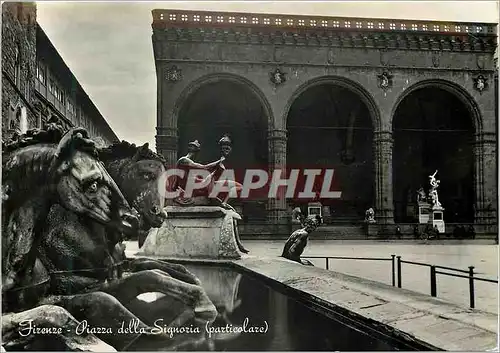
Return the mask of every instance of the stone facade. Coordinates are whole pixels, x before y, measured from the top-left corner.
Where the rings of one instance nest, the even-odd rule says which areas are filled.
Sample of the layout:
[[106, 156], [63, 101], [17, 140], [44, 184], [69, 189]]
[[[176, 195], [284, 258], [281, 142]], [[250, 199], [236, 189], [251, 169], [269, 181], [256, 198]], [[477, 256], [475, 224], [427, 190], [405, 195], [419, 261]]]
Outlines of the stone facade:
[[36, 7], [34, 3], [20, 3], [4, 2], [2, 6], [2, 139], [8, 138], [14, 133], [19, 133], [36, 126], [37, 120], [33, 106], [35, 72], [36, 64]]
[[[496, 230], [497, 181], [496, 176], [497, 131], [495, 111], [496, 97], [494, 88], [496, 33], [495, 25], [476, 23], [453, 23], [345, 18], [331, 18], [279, 15], [196, 12], [172, 10], [153, 10], [153, 43], [158, 84], [157, 149], [173, 165], [177, 159], [178, 141], [178, 117], [183, 104], [194, 91], [206, 84], [223, 80], [235, 82], [244, 85], [258, 97], [268, 118], [269, 165], [271, 169], [283, 167], [287, 162], [287, 116], [294, 101], [307, 89], [325, 83], [331, 83], [348, 89], [356, 93], [367, 107], [372, 121], [374, 141], [375, 214], [379, 223], [393, 224], [393, 120], [397, 107], [405, 97], [420, 89], [437, 87], [453, 94], [467, 107], [475, 130], [474, 161], [475, 222], [480, 229]], [[282, 199], [269, 200], [270, 219], [275, 225], [288, 218], [286, 201]], [[287, 80], [278, 84], [271, 79], [278, 68]], [[480, 75], [488, 82], [484, 89], [476, 84]]]
[[117, 141], [117, 137], [79, 84], [50, 41], [36, 21], [36, 4], [27, 2], [20, 3], [12, 2], [4, 2], [2, 6], [2, 139], [7, 140], [15, 133], [19, 134], [33, 128], [39, 127], [54, 114], [58, 116], [65, 127], [82, 126], [86, 128], [98, 144], [107, 144]]
[[41, 122], [48, 119], [53, 114], [57, 115], [67, 128], [74, 126], [80, 126], [85, 128], [96, 143], [100, 145], [105, 145], [117, 141], [117, 137], [67, 66], [41, 27], [37, 24], [37, 52], [35, 88], [35, 108]]

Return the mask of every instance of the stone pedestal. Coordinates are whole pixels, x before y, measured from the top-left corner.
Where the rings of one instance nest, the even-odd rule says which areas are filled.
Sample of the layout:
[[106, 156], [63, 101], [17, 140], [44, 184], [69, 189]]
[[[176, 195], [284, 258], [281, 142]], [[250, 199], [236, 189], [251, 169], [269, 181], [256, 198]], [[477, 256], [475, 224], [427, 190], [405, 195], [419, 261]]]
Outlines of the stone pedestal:
[[217, 206], [190, 206], [186, 207], [176, 206], [169, 206], [165, 208], [168, 218], [160, 228], [151, 231], [140, 251], [141, 255], [183, 259], [240, 259], [241, 255], [237, 246], [234, 229], [233, 219], [242, 219], [235, 211], [229, 211]]
[[310, 217], [318, 215], [321, 217], [322, 217], [322, 206], [320, 202], [310, 202], [312, 203], [308, 203], [308, 206], [307, 217]]
[[376, 223], [370, 223], [366, 222], [365, 225], [365, 231], [366, 235], [371, 236], [377, 236], [378, 234], [378, 227]]
[[322, 206], [322, 211], [323, 223], [325, 224], [329, 224], [332, 222], [332, 218], [330, 210], [330, 206]]
[[440, 207], [436, 207], [431, 209], [431, 211], [429, 215], [429, 219], [428, 223], [434, 228], [436, 225], [439, 232], [440, 233], [445, 233], [445, 229], [444, 214], [444, 208]]
[[425, 202], [419, 202], [418, 205], [418, 216], [419, 224], [425, 224], [429, 223], [430, 216], [431, 212], [431, 206], [429, 203]]

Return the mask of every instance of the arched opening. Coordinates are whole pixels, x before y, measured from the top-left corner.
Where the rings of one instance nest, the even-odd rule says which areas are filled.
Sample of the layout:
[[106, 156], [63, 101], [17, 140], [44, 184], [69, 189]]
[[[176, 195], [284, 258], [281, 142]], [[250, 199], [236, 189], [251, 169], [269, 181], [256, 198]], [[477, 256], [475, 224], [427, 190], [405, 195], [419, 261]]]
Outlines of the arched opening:
[[[325, 222], [332, 223], [350, 222], [357, 223], [363, 220], [365, 210], [374, 206], [374, 185], [373, 128], [372, 118], [368, 107], [357, 93], [345, 86], [333, 83], [321, 83], [308, 88], [299, 95], [293, 102], [290, 108], [287, 119], [288, 142], [287, 147], [287, 164], [288, 168], [334, 169], [334, 174], [331, 191], [341, 191], [341, 197], [337, 199], [328, 199], [320, 197], [315, 201], [319, 201], [325, 210], [330, 212], [331, 218], [326, 218]], [[305, 209], [312, 200], [296, 198], [290, 201], [293, 207], [298, 206]], [[321, 185], [316, 185], [316, 191], [321, 191]]]
[[394, 138], [393, 160], [394, 186], [393, 192], [395, 221], [407, 223], [418, 222], [417, 190], [422, 187], [428, 196], [429, 188], [429, 176], [438, 170], [437, 179], [441, 181], [438, 190], [439, 200], [444, 208], [444, 220], [448, 223], [468, 223], [474, 221], [474, 158], [473, 154], [474, 126], [470, 111], [463, 101], [454, 94], [440, 87], [430, 86], [417, 89], [406, 96], [397, 107], [393, 118]]
[[[218, 143], [219, 139], [225, 134], [230, 135], [232, 142], [232, 153], [224, 163], [226, 169], [233, 169], [236, 174], [236, 180], [242, 184], [245, 170], [251, 168], [268, 169], [268, 153], [267, 134], [269, 114], [261, 100], [246, 84], [227, 79], [205, 82], [186, 98], [179, 109], [177, 125], [179, 138], [178, 147], [178, 157], [185, 155], [187, 151], [187, 146], [190, 141], [197, 140], [201, 143], [201, 150], [197, 157], [199, 162], [206, 163], [217, 160], [221, 155]], [[267, 217], [266, 210], [267, 199], [264, 194], [261, 198], [252, 197], [246, 200], [232, 200], [231, 204], [237, 207], [242, 214], [244, 223], [260, 223], [265, 222]]]

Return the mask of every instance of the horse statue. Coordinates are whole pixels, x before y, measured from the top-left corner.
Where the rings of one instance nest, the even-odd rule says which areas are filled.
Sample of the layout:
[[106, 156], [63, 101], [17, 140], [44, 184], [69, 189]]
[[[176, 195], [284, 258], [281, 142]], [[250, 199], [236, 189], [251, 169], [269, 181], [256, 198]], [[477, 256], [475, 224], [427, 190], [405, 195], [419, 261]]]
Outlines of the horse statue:
[[99, 150], [99, 157], [103, 162], [109, 173], [119, 186], [127, 200], [137, 211], [141, 210], [140, 227], [141, 233], [146, 234], [152, 228], [159, 228], [167, 216], [163, 210], [164, 206], [164, 198], [159, 191], [159, 179], [165, 171], [166, 162], [163, 157], [150, 150], [148, 142], [139, 148], [125, 141], [123, 141]]
[[19, 284], [31, 270], [29, 266], [34, 264], [35, 252], [40, 242], [43, 228], [48, 212], [52, 205], [59, 204], [64, 208], [78, 215], [87, 217], [103, 224], [111, 225], [123, 231], [130, 231], [137, 226], [137, 219], [115, 183], [98, 160], [95, 148], [85, 129], [73, 129], [64, 135], [58, 144], [38, 144], [36, 139], [31, 140], [32, 144], [17, 148], [11, 144], [2, 158], [2, 176], [3, 180], [2, 191], [2, 292], [6, 291]]
[[[52, 205], [57, 204], [79, 216], [84, 217], [124, 232], [133, 231], [137, 226], [137, 219], [118, 188], [97, 158], [97, 152], [85, 129], [75, 128], [63, 135], [59, 129], [32, 130], [12, 141], [3, 145], [2, 170], [3, 183], [2, 188], [2, 306], [4, 312], [23, 310], [37, 305], [47, 292], [50, 278], [37, 253], [43, 232], [47, 215]], [[2, 322], [2, 332], [8, 332], [9, 325], [21, 318], [24, 323], [27, 319], [51, 325], [58, 319], [63, 322], [70, 317], [69, 313], [58, 307], [46, 307], [39, 310], [35, 308], [33, 312], [12, 314]], [[11, 347], [4, 338], [4, 345]], [[47, 315], [39, 316], [41, 312]]]
[[[142, 291], [160, 291], [166, 287], [163, 292], [171, 293], [180, 287], [189, 287], [186, 292], [178, 291], [170, 296], [174, 309], [178, 308], [177, 320], [169, 320], [169, 324], [181, 324], [189, 317], [205, 313], [209, 320], [216, 315], [215, 309], [198, 285], [199, 281], [181, 266], [165, 263], [155, 266], [168, 270], [170, 274], [160, 270], [152, 270], [139, 272], [121, 280], [107, 282], [106, 276], [113, 264], [113, 246], [120, 238], [115, 237], [110, 240], [105, 236], [122, 232], [120, 228], [101, 225], [92, 218], [66, 209], [52, 203], [47, 203], [55, 217], [49, 217], [41, 229], [45, 232], [42, 244], [33, 243], [30, 252], [34, 255], [45, 255], [47, 242], [56, 247], [52, 249], [51, 255], [59, 253], [58, 265], [63, 265], [63, 269], [55, 269], [46, 256], [41, 256], [43, 263], [36, 257], [35, 265], [44, 270], [43, 276], [48, 274], [44, 265], [48, 265], [51, 278], [50, 294], [58, 294], [44, 299], [45, 293], [40, 292], [36, 299], [42, 298], [38, 303], [45, 305], [31, 310], [28, 316], [47, 311], [47, 307], [51, 308], [52, 316], [46, 315], [49, 324], [58, 323], [69, 318], [88, 321], [90, 325], [105, 327], [124, 321], [136, 323], [140, 333], [130, 332], [124, 335], [109, 335], [104, 333], [99, 337], [116, 348], [132, 347], [136, 344], [143, 349], [149, 345], [156, 344], [162, 347], [175, 347], [176, 343], [164, 334], [151, 334], [151, 328], [146, 325], [122, 305], [115, 296], [127, 303], [133, 300]], [[151, 261], [139, 262], [134, 269], [153, 266]], [[5, 200], [13, 199], [15, 194], [10, 188], [3, 198]], [[109, 211], [114, 211], [117, 205], [126, 204], [126, 200], [110, 204]], [[196, 309], [196, 314], [191, 311], [186, 312], [184, 303]], [[44, 134], [31, 134], [38, 137], [30, 139], [32, 144]], [[118, 199], [111, 193], [106, 194], [110, 200]], [[106, 316], [90, 314], [105, 312], [112, 313]], [[92, 182], [90, 188], [93, 192], [96, 188], [96, 183]], [[45, 172], [44, 167], [34, 164], [40, 171]], [[88, 268], [89, 262], [81, 261], [91, 259], [90, 264], [96, 266]], [[75, 265], [80, 266], [76, 270], [67, 268]], [[23, 147], [26, 143], [26, 137], [22, 142]], [[48, 181], [46, 185], [52, 186], [52, 182]], [[69, 274], [65, 280], [60, 277]], [[99, 168], [105, 170], [99, 162]], [[55, 207], [59, 207], [58, 211], [53, 211]], [[29, 304], [36, 305], [34, 300]], [[52, 238], [53, 242], [45, 241]], [[73, 196], [70, 191], [67, 196]], [[78, 189], [75, 187], [69, 191]], [[188, 285], [185, 281], [192, 283]]]
[[[200, 285], [200, 281], [182, 266], [152, 259], [142, 258], [126, 259], [121, 244], [122, 238], [114, 231], [55, 206], [47, 219], [46, 231], [39, 251], [43, 262], [52, 276], [50, 292], [54, 296], [46, 299], [44, 303], [64, 307], [79, 320], [87, 320], [100, 321], [100, 325], [108, 326], [120, 321], [124, 317], [130, 322], [138, 322], [145, 331], [143, 334], [126, 339], [122, 336], [97, 336], [118, 350], [133, 344], [142, 349], [149, 344], [157, 344], [164, 348], [177, 344], [163, 335], [150, 334], [152, 322], [145, 322], [145, 313], [137, 296], [145, 292], [159, 292], [165, 295], [162, 303], [168, 302], [167, 306], [160, 307], [155, 303], [151, 303], [152, 310], [158, 313], [160, 309], [169, 308], [160, 312], [166, 324], [177, 326], [191, 320], [207, 322], [215, 319], [217, 311]], [[140, 147], [121, 142], [99, 151], [99, 155], [129, 202], [134, 205], [139, 214], [142, 231], [161, 225], [165, 217], [158, 179], [165, 170], [162, 158], [150, 151], [147, 144]], [[89, 311], [99, 312], [103, 310], [111, 314], [106, 318], [89, 317]], [[121, 278], [121, 269], [127, 270], [127, 275]], [[83, 300], [85, 310], [80, 310]], [[124, 263], [123, 269], [116, 268]]]

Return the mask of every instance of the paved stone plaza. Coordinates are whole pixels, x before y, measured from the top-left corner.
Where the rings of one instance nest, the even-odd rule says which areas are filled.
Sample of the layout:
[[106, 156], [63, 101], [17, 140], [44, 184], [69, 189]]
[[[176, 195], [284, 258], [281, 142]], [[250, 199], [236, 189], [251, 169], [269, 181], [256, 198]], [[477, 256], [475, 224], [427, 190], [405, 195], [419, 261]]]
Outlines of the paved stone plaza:
[[[496, 279], [498, 275], [498, 247], [494, 245], [475, 245], [471, 244], [459, 245], [423, 243], [348, 241], [327, 241], [311, 239], [302, 256], [322, 256], [369, 257], [385, 257], [390, 258], [391, 254], [401, 256], [403, 260], [413, 261], [458, 268], [466, 270], [470, 266], [475, 266], [475, 271], [483, 277]], [[391, 284], [391, 263], [378, 261], [334, 260], [330, 260], [330, 269], [340, 272]], [[437, 296], [460, 304], [469, 305], [468, 279], [438, 275], [437, 282]], [[403, 288], [430, 294], [430, 281], [429, 268], [425, 267], [403, 264], [402, 271], [402, 284]], [[498, 287], [495, 283], [480, 282], [476, 281], [476, 308], [498, 313]], [[267, 256], [280, 255], [285, 241], [244, 241], [252, 255], [263, 255]], [[313, 259], [313, 263], [324, 268], [325, 260]]]
[[[457, 268], [466, 270], [470, 266], [475, 266], [475, 270], [480, 276], [493, 279], [498, 278], [498, 249], [497, 245], [433, 243], [395, 242], [343, 241], [328, 241], [311, 239], [302, 256], [386, 257], [390, 258], [391, 254], [401, 256], [403, 260], [414, 261]], [[330, 260], [330, 269], [339, 272], [391, 284], [391, 263], [378, 261]], [[469, 288], [467, 279], [438, 275], [437, 280], [437, 296], [468, 307], [469, 301]], [[416, 291], [426, 294], [430, 294], [430, 281], [429, 268], [425, 267], [403, 264], [402, 271], [402, 288]], [[498, 313], [498, 284], [475, 281], [476, 295], [476, 308], [494, 313]], [[247, 240], [243, 243], [250, 251], [250, 255], [261, 256], [279, 256], [283, 248], [284, 241], [253, 241]], [[138, 250], [136, 242], [127, 242], [127, 252], [132, 254]], [[325, 260], [316, 259], [311, 261], [319, 267], [325, 267]]]

